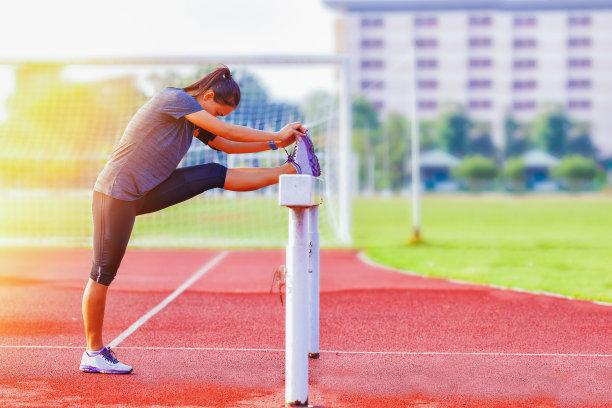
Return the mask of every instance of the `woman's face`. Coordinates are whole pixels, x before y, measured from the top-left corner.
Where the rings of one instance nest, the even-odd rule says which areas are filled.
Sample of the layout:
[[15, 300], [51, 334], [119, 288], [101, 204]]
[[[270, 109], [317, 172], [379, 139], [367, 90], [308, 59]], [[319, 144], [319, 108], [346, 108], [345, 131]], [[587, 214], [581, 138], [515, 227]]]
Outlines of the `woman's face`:
[[219, 103], [214, 100], [214, 91], [208, 91], [198, 96], [197, 100], [204, 109], [209, 113], [214, 116], [227, 116], [235, 110], [235, 107]]

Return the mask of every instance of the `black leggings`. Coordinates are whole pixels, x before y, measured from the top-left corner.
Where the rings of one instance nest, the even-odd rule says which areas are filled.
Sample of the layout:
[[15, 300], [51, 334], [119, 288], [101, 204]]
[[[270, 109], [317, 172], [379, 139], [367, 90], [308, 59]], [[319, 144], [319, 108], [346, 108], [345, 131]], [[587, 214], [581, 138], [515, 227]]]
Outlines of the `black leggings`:
[[210, 189], [217, 188], [223, 188], [228, 168], [216, 163], [209, 163], [201, 165], [177, 169], [164, 181], [140, 198], [133, 201], [119, 200], [94, 190], [92, 208], [94, 227], [93, 247], [94, 253], [90, 279], [107, 286], [113, 281], [126, 250], [135, 220], [136, 215], [151, 213], [184, 201]]

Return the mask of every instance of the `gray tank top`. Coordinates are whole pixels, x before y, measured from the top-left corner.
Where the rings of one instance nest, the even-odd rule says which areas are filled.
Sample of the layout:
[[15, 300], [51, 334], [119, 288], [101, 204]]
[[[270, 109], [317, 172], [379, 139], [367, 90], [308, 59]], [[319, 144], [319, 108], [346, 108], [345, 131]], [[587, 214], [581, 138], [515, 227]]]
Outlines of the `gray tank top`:
[[169, 87], [161, 91], [140, 108], [127, 125], [123, 135], [114, 149], [110, 158], [96, 180], [94, 190], [121, 200], [133, 201], [141, 197], [163, 181], [175, 170], [191, 145], [195, 126], [183, 116], [203, 110], [202, 106], [190, 95], [181, 89]]

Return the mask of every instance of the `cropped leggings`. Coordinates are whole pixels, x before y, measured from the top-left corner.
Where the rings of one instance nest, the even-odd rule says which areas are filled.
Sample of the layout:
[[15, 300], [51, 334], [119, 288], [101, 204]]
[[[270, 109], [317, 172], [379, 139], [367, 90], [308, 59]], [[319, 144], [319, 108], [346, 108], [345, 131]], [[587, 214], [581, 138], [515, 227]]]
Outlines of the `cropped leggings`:
[[127, 247], [135, 220], [137, 215], [151, 213], [184, 201], [212, 188], [223, 188], [228, 168], [216, 163], [209, 163], [196, 166], [180, 168], [176, 170], [164, 181], [140, 198], [133, 201], [119, 200], [94, 190], [92, 208], [94, 226], [93, 247], [93, 260], [89, 278], [108, 287], [115, 277]]

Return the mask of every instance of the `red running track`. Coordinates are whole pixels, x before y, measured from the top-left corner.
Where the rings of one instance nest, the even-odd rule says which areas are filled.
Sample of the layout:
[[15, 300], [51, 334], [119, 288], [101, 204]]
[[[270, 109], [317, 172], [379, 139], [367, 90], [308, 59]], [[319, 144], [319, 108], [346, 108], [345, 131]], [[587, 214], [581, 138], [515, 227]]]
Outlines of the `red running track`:
[[[322, 253], [321, 302], [321, 359], [310, 362], [310, 403], [323, 407], [612, 407], [612, 308], [596, 304], [453, 283], [396, 273], [364, 264], [353, 251], [326, 251]], [[284, 398], [284, 311], [276, 294], [269, 294], [272, 270], [283, 262], [283, 251], [230, 251], [217, 265], [126, 338], [116, 350], [121, 359], [136, 366], [133, 376], [88, 375], [77, 371], [83, 344], [80, 311], [80, 301], [92, 254], [86, 250], [0, 250], [0, 406], [147, 406], [282, 407]], [[220, 253], [200, 250], [130, 250], [109, 295], [105, 325], [106, 342], [114, 339]]]

